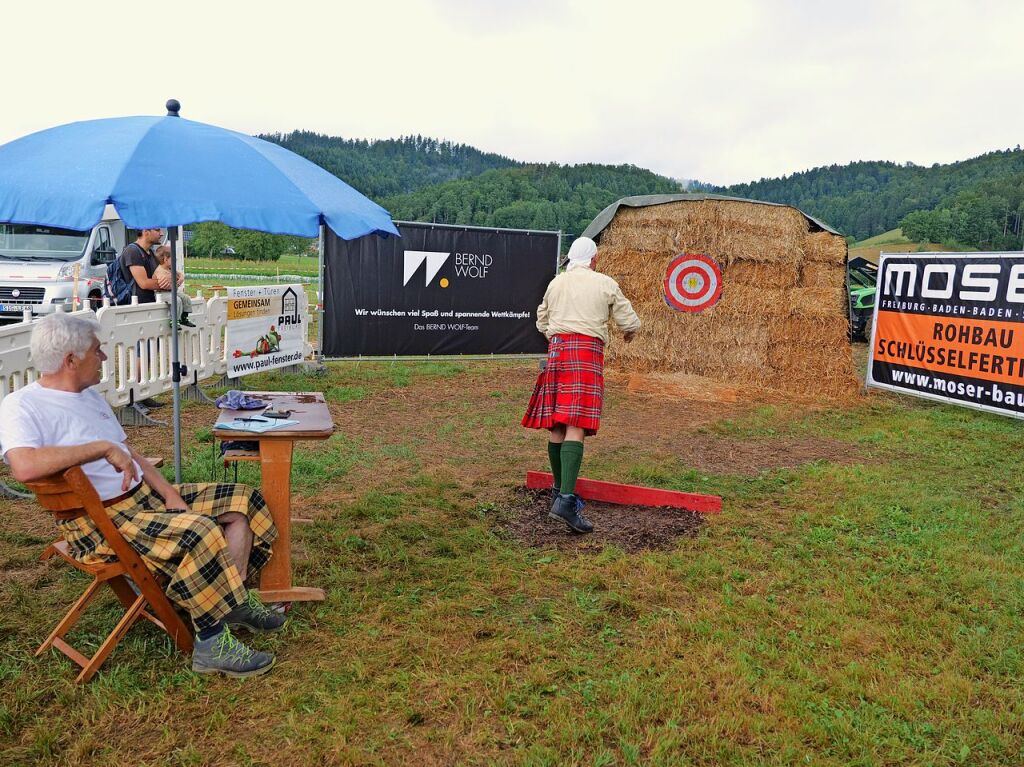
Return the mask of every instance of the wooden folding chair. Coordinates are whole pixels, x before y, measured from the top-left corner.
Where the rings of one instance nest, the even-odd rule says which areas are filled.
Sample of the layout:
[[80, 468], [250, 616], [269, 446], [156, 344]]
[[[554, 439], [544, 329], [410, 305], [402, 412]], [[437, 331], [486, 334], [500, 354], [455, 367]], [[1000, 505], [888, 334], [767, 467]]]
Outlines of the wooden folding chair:
[[[141, 618], [147, 619], [169, 634], [180, 651], [187, 654], [192, 653], [193, 641], [191, 630], [174, 609], [158, 582], [138, 554], [118, 532], [91, 483], [79, 467], [75, 466], [59, 474], [24, 484], [35, 494], [39, 503], [59, 520], [89, 516], [118, 558], [113, 563], [83, 564], [72, 557], [66, 542], [61, 539], [50, 545], [40, 557], [45, 560], [57, 555], [76, 568], [94, 577], [93, 581], [35, 653], [38, 658], [52, 645], [81, 667], [76, 683], [88, 682], [134, 623]], [[63, 637], [71, 630], [104, 583], [108, 584], [127, 611], [93, 656], [88, 658], [65, 641]], [[138, 594], [133, 590], [128, 578], [137, 586]]]

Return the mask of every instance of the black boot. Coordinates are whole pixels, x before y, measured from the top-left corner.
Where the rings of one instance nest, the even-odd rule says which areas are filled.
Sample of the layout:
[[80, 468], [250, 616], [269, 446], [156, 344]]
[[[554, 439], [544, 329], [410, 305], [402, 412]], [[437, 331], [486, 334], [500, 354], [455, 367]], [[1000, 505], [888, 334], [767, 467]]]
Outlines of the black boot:
[[581, 533], [589, 533], [593, 531], [593, 526], [581, 513], [584, 503], [576, 494], [569, 495], [559, 494], [548, 516], [563, 522], [576, 532]]
[[188, 312], [182, 312], [180, 318], [180, 325], [187, 327], [194, 328], [197, 326], [188, 319]]

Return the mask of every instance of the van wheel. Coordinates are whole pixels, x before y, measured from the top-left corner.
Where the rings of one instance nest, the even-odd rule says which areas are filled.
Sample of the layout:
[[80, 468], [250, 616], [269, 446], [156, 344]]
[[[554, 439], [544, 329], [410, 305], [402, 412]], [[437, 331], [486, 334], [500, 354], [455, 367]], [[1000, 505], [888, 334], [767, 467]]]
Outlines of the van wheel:
[[94, 291], [88, 295], [89, 306], [94, 312], [99, 310], [103, 305], [103, 297], [100, 292]]

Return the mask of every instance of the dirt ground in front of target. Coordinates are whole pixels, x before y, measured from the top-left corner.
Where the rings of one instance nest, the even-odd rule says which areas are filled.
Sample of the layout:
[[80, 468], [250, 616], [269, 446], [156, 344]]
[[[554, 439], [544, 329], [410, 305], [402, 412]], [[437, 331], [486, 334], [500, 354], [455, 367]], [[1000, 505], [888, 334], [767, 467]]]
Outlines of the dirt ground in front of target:
[[[522, 428], [519, 423], [537, 376], [536, 362], [502, 364], [461, 363], [453, 374], [441, 381], [434, 375], [417, 375], [411, 363], [405, 368], [414, 372], [397, 387], [386, 380], [396, 368], [383, 364], [333, 366], [327, 378], [299, 381], [305, 388], [325, 390], [336, 429], [332, 443], [298, 443], [298, 455], [322, 450], [340, 440], [354, 460], [343, 476], [324, 483], [293, 481], [293, 516], [325, 520], [372, 489], [388, 490], [419, 472], [456, 483], [467, 501], [496, 507], [509, 506], [510, 493], [524, 485], [526, 470], [547, 471], [546, 433]], [[599, 434], [587, 439], [582, 476], [631, 483], [627, 473], [641, 455], [647, 464], [669, 463], [707, 474], [751, 476], [819, 461], [846, 465], [864, 460], [864, 446], [799, 432], [751, 435], [731, 424], [749, 422], [762, 408], [806, 410], [806, 405], [756, 402], [710, 402], [629, 391], [625, 378], [612, 375], [607, 379], [604, 414]], [[170, 428], [128, 427], [131, 442], [148, 455], [158, 455], [171, 462]], [[191, 402], [181, 415], [186, 449], [198, 433], [209, 429], [218, 414], [215, 407]], [[354, 401], [331, 401], [331, 391], [364, 387], [365, 395]], [[647, 533], [622, 530], [620, 544], [629, 549]], [[276, 388], [274, 377], [259, 377], [251, 388]], [[527, 515], [534, 502], [523, 498], [511, 504]], [[560, 541], [566, 534], [551, 520], [553, 540]], [[531, 545], [545, 545], [524, 532], [520, 537]], [[595, 506], [587, 506], [597, 521], [605, 518]], [[661, 546], [661, 531], [648, 541], [654, 547]], [[170, 420], [170, 405], [154, 414]], [[280, 388], [295, 387], [296, 381], [282, 379]], [[222, 474], [218, 467], [210, 477], [219, 480]], [[580, 546], [569, 537], [566, 545]]]
[[518, 488], [512, 494], [508, 502], [496, 508], [497, 525], [504, 533], [532, 547], [550, 547], [577, 553], [597, 553], [610, 544], [629, 552], [649, 550], [671, 549], [679, 537], [695, 537], [704, 523], [703, 515], [679, 509], [602, 503], [587, 501], [582, 512], [595, 526], [591, 534], [579, 534], [568, 528], [566, 524], [549, 516], [552, 499], [552, 491]]

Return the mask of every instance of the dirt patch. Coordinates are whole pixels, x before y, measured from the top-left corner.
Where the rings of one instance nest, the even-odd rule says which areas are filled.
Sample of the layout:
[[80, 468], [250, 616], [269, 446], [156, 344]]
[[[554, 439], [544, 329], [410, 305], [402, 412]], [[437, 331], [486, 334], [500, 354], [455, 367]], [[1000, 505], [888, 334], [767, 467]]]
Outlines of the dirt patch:
[[821, 461], [839, 465], [854, 464], [865, 460], [864, 450], [857, 445], [818, 437], [741, 440], [702, 434], [691, 434], [684, 440], [676, 440], [668, 446], [681, 463], [698, 471], [721, 474], [756, 475], [762, 472], [786, 468], [795, 468], [805, 464]]
[[674, 548], [678, 538], [695, 537], [705, 522], [703, 515], [678, 509], [587, 502], [582, 513], [594, 524], [594, 532], [584, 535], [573, 532], [562, 522], [548, 517], [552, 499], [550, 490], [516, 488], [506, 503], [500, 505], [498, 511], [498, 524], [505, 534], [532, 547], [550, 547], [577, 553], [595, 553], [612, 544], [630, 553], [648, 550], [665, 550]]
[[[813, 435], [777, 435], [770, 438], [744, 439], [712, 433], [708, 427], [720, 420], [742, 418], [755, 408], [750, 402], [733, 404], [684, 400], [673, 401], [642, 394], [618, 397], [607, 409], [600, 434], [586, 445], [593, 456], [605, 452], [630, 452], [640, 443], [649, 450], [673, 456], [681, 463], [696, 470], [716, 474], [756, 475], [764, 471], [796, 467], [817, 461], [843, 465], [864, 462], [869, 455], [864, 446]], [[614, 396], [620, 393], [618, 381], [612, 390]]]

